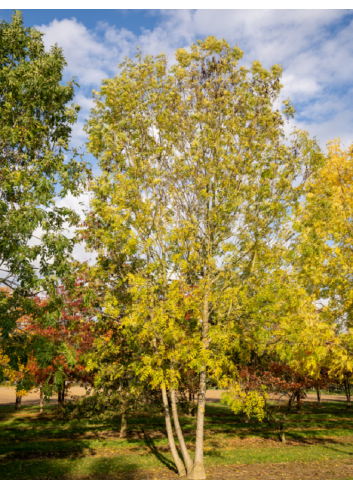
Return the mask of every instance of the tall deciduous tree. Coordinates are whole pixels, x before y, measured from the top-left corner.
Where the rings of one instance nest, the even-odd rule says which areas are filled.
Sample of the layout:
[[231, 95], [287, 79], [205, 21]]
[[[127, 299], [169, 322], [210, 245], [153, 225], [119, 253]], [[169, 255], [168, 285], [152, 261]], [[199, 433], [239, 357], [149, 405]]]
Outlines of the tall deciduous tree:
[[342, 150], [339, 139], [328, 143], [325, 164], [314, 172], [308, 182], [305, 199], [296, 214], [295, 229], [298, 234], [294, 244], [296, 250], [294, 263], [303, 284], [312, 296], [320, 305], [320, 318], [330, 324], [335, 332], [335, 339], [327, 343], [327, 355], [326, 366], [329, 370], [329, 376], [347, 380], [352, 378], [353, 364], [353, 296], [352, 288], [353, 244], [353, 146]]
[[8, 340], [10, 333], [15, 334], [14, 330], [19, 314], [24, 315], [26, 306], [25, 298], [38, 291], [41, 285], [51, 283], [54, 276], [61, 276], [66, 270], [65, 264], [74, 243], [63, 234], [63, 225], [77, 223], [77, 216], [73, 211], [57, 205], [56, 198], [63, 198], [70, 190], [74, 195], [79, 191], [85, 165], [69, 155], [68, 151], [72, 124], [77, 120], [78, 105], [67, 106], [74, 96], [74, 80], [62, 85], [61, 80], [66, 63], [61, 49], [55, 45], [46, 53], [44, 49], [43, 35], [35, 29], [24, 27], [21, 12], [15, 11], [9, 24], [5, 21], [0, 22], [0, 284], [8, 287], [14, 291], [6, 305], [2, 303], [0, 328], [3, 342]]
[[[103, 173], [92, 185], [92, 213], [88, 215], [85, 233], [89, 246], [98, 250], [101, 276], [116, 270], [116, 264], [126, 264], [115, 277], [127, 286], [130, 299], [122, 305], [114, 294], [114, 287], [106, 287], [104, 294], [104, 313], [121, 319], [122, 332], [143, 350], [139, 364], [135, 364], [136, 375], [143, 381], [161, 389], [169, 443], [178, 472], [192, 479], [204, 479], [203, 448], [206, 381], [209, 376], [220, 381], [230, 367], [227, 354], [231, 347], [237, 348], [269, 336], [272, 323], [268, 304], [275, 304], [274, 295], [280, 284], [269, 286], [258, 301], [255, 321], [252, 316], [259, 284], [271, 273], [280, 281], [282, 260], [291, 231], [287, 218], [303, 192], [303, 183], [295, 183], [300, 175], [307, 176], [320, 160], [318, 149], [304, 132], [297, 133], [292, 148], [284, 141], [284, 115], [274, 109], [281, 87], [281, 67], [275, 64], [269, 71], [256, 61], [249, 70], [238, 65], [243, 52], [212, 36], [186, 49], [177, 50], [174, 64], [169, 67], [165, 55], [127, 60], [122, 64], [120, 75], [104, 82], [100, 92], [94, 95], [95, 106], [86, 127], [89, 137], [88, 149], [99, 161]], [[198, 374], [197, 430], [194, 461], [189, 457], [179, 420], [175, 393], [182, 378], [191, 369]], [[183, 460], [178, 455], [172, 430], [171, 411]], [[284, 113], [291, 116], [293, 109], [286, 100]]]

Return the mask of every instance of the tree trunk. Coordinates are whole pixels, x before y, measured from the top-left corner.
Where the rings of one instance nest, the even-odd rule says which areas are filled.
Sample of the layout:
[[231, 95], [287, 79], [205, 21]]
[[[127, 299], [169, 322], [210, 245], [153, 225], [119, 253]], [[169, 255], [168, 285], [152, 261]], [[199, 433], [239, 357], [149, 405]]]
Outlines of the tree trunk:
[[[207, 374], [206, 369], [206, 365], [203, 365], [200, 370], [198, 398], [197, 417], [196, 438], [194, 464], [192, 471], [189, 477], [192, 480], [206, 480], [206, 473], [204, 467], [203, 457], [204, 451], [204, 421], [205, 407], [206, 385], [206, 378]], [[208, 333], [209, 321], [209, 277], [207, 277], [207, 288], [204, 295], [202, 317], [202, 338], [204, 347], [207, 349], [209, 345]]]
[[40, 387], [40, 414], [43, 414], [43, 403], [44, 395], [42, 387]]
[[120, 438], [126, 438], [127, 434], [127, 420], [126, 411], [125, 409], [122, 413], [121, 418], [121, 425], [120, 434]]
[[286, 443], [286, 439], [284, 429], [284, 424], [286, 419], [286, 415], [284, 415], [280, 423], [280, 434], [279, 432], [280, 439], [282, 443]]
[[22, 402], [22, 396], [18, 396], [16, 393], [16, 399], [15, 408], [17, 411], [20, 407]]
[[206, 475], [204, 467], [203, 458], [204, 446], [203, 448], [204, 434], [204, 420], [205, 406], [206, 384], [206, 367], [204, 366], [200, 373], [200, 388], [198, 397], [197, 420], [196, 436], [195, 453], [194, 463], [192, 471], [190, 475], [189, 474], [189, 479], [196, 480], [206, 480]]
[[250, 419], [249, 419], [248, 415], [244, 414], [240, 414], [239, 419], [241, 423], [249, 423]]
[[188, 415], [191, 416], [195, 416], [195, 407], [194, 403], [195, 399], [195, 395], [193, 392], [189, 391], [189, 398]]
[[60, 388], [58, 391], [58, 404], [62, 404], [62, 391]]
[[345, 389], [347, 400], [347, 409], [350, 409], [351, 407], [351, 395], [350, 384], [348, 380], [345, 380], [344, 383]]
[[182, 431], [179, 422], [177, 408], [174, 389], [171, 389], [170, 392], [172, 411], [175, 429], [177, 436], [181, 452], [186, 466], [187, 474], [190, 475], [193, 467], [193, 463], [190, 457], [187, 449]]
[[301, 410], [300, 393], [300, 390], [296, 395], [297, 403], [297, 412], [299, 413]]
[[191, 404], [191, 394], [189, 394], [189, 399], [188, 412], [188, 416], [192, 416], [193, 412], [193, 406]]
[[169, 410], [168, 399], [165, 386], [161, 388], [162, 394], [162, 398], [163, 402], [166, 427], [169, 444], [174, 462], [177, 468], [179, 476], [183, 477], [187, 474], [183, 463], [178, 454], [175, 443], [170, 416]]
[[321, 403], [321, 390], [319, 386], [316, 387], [317, 395], [317, 400], [320, 405]]

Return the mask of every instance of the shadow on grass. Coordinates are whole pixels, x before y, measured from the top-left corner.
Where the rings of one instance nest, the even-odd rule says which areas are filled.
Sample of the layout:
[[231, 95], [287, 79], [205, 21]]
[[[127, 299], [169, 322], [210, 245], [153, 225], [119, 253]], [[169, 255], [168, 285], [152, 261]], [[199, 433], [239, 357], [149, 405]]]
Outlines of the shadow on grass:
[[[125, 453], [113, 453], [117, 447], [112, 446], [109, 440], [101, 437], [100, 431], [110, 428], [118, 434], [117, 428], [120, 423], [118, 419], [107, 422], [80, 422], [63, 420], [53, 417], [28, 417], [33, 408], [25, 407], [21, 414], [5, 408], [1, 412], [5, 437], [0, 442], [0, 472], [2, 480], [25, 479], [41, 480], [64, 479], [125, 479], [130, 480], [143, 479], [146, 474], [148, 478], [152, 475], [144, 472], [147, 463], [141, 463], [140, 455]], [[155, 430], [151, 433], [143, 429], [137, 429], [134, 437], [135, 441], [140, 440], [154, 458], [167, 469], [176, 474], [176, 468], [170, 459], [162, 453], [165, 448], [156, 445], [153, 438]], [[79, 439], [78, 435], [84, 435], [87, 430], [87, 439]], [[164, 430], [158, 430], [160, 435], [165, 436]], [[10, 425], [6, 420], [10, 417]]]
[[161, 447], [159, 447], [155, 444], [154, 439], [150, 436], [146, 430], [142, 429], [141, 430], [141, 434], [140, 438], [143, 439], [153, 455], [167, 468], [172, 471], [176, 473], [177, 473], [176, 467], [166, 456], [161, 453]]
[[77, 480], [95, 479], [99, 480], [114, 479], [141, 479], [141, 467], [139, 463], [134, 461], [134, 457], [128, 454], [113, 454], [109, 447], [101, 451], [102, 445], [97, 449], [89, 446], [89, 441], [77, 440], [67, 443], [55, 441], [21, 443], [19, 438], [18, 443], [0, 444], [0, 472], [2, 480], [22, 480], [26, 479], [39, 480]]
[[130, 462], [127, 457], [107, 458], [91, 458], [86, 455], [78, 455], [67, 458], [44, 459], [26, 460], [15, 460], [0, 464], [1, 479], [6, 480], [12, 480], [16, 479], [21, 480], [27, 479], [38, 480], [54, 480], [52, 479], [68, 480], [72, 479], [76, 480], [89, 479], [103, 480], [110, 479], [133, 479], [138, 478], [138, 472], [139, 468], [138, 464]]

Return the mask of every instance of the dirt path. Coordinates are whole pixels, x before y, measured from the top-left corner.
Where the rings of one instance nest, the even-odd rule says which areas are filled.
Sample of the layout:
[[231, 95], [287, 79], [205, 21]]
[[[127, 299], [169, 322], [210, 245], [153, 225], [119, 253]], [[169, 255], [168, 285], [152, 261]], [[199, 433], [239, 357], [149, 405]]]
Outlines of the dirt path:
[[[16, 396], [15, 389], [11, 388], [0, 387], [0, 405], [15, 405]], [[32, 391], [26, 396], [22, 396], [22, 405], [26, 406], [31, 405], [39, 405], [39, 392]], [[69, 393], [68, 398], [73, 395], [74, 396], [83, 396], [87, 391], [82, 387], [73, 387], [69, 389]], [[50, 404], [57, 404], [57, 396], [51, 398]]]
[[[13, 388], [0, 387], [0, 405], [14, 405], [16, 396], [15, 391]], [[39, 392], [31, 392], [22, 398], [22, 405], [35, 405], [39, 404]], [[221, 395], [223, 391], [219, 390], [207, 390], [206, 395], [206, 401], [211, 402], [219, 402]], [[346, 397], [342, 395], [322, 395], [322, 401], [337, 401], [346, 402]], [[68, 397], [73, 396], [83, 396], [86, 392], [85, 388], [81, 387], [70, 387]], [[305, 401], [308, 402], [317, 402], [316, 394], [309, 393]], [[52, 404], [57, 404], [57, 395], [50, 400]]]

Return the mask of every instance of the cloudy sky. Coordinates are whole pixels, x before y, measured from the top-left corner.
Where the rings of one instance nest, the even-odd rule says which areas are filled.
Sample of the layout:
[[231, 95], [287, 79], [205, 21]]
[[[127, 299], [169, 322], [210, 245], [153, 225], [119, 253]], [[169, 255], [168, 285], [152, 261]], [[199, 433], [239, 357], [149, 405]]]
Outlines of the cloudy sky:
[[[99, 88], [102, 79], [116, 74], [118, 65], [125, 56], [134, 56], [138, 44], [145, 54], [158, 54], [162, 51], [172, 56], [176, 48], [189, 46], [192, 42], [210, 35], [224, 38], [233, 45], [237, 44], [244, 52], [243, 63], [249, 66], [253, 60], [259, 60], [266, 68], [277, 62], [283, 66], [283, 98], [290, 97], [297, 110], [296, 119], [289, 124], [307, 129], [312, 136], [316, 135], [323, 148], [329, 139], [340, 137], [343, 143], [349, 145], [353, 140], [353, 10], [78, 10], [23, 10], [25, 26], [34, 26], [45, 34], [44, 39], [47, 48], [56, 43], [63, 48], [68, 65], [65, 72], [65, 80], [74, 77], [79, 84], [75, 100], [82, 108], [80, 119], [74, 130], [73, 138], [76, 145], [85, 144], [84, 121], [88, 116], [91, 105], [91, 90]], [[0, 19], [10, 20], [11, 10], [0, 10]]]
[[[83, 120], [88, 116], [91, 105], [91, 88], [99, 89], [102, 78], [110, 77], [117, 73], [117, 66], [125, 56], [134, 56], [138, 44], [144, 53], [157, 54], [163, 51], [171, 57], [177, 47], [187, 46], [198, 39], [211, 35], [224, 38], [233, 45], [238, 44], [244, 52], [243, 63], [248, 66], [253, 60], [259, 60], [266, 68], [277, 62], [284, 67], [283, 85], [283, 98], [290, 97], [297, 109], [295, 125], [308, 129], [311, 135], [316, 135], [323, 147], [330, 138], [340, 137], [343, 143], [348, 144], [353, 141], [353, 10], [125, 10], [23, 10], [25, 25], [34, 26], [45, 34], [44, 40], [48, 48], [55, 43], [62, 47], [68, 63], [64, 78], [75, 77], [81, 87], [77, 91], [76, 100], [82, 107], [80, 121], [74, 132], [75, 142], [84, 143]], [[0, 10], [0, 19], [10, 20], [11, 10]]]

